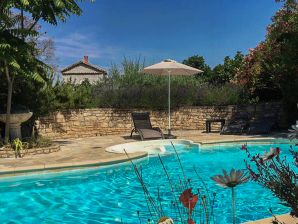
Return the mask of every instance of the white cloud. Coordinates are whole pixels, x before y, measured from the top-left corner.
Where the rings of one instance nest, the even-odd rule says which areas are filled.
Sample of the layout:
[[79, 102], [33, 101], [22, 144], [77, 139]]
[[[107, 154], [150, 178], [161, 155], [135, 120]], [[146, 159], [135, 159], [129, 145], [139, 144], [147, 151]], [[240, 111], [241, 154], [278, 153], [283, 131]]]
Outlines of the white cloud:
[[63, 62], [66, 59], [76, 59], [81, 58], [85, 55], [87, 55], [91, 58], [96, 59], [103, 58], [108, 59], [112, 59], [116, 57], [121, 51], [121, 49], [116, 47], [108, 46], [102, 46], [89, 34], [74, 33], [63, 37], [58, 37], [54, 38], [55, 48], [55, 53], [58, 60]]
[[97, 64], [102, 67], [109, 68], [110, 64], [114, 63], [118, 64], [122, 62], [124, 56], [133, 60], [139, 58], [145, 58], [147, 62], [156, 62], [168, 57], [164, 56], [167, 55], [164, 51], [157, 49], [143, 50], [145, 49], [130, 49], [121, 47], [117, 47], [108, 45], [104, 45], [99, 42], [93, 34], [89, 33], [85, 34], [77, 32], [73, 33], [65, 36], [53, 38], [54, 42], [55, 50], [55, 54], [57, 61], [60, 65], [59, 68], [63, 68], [77, 61], [82, 59], [84, 55], [88, 55], [91, 63]]

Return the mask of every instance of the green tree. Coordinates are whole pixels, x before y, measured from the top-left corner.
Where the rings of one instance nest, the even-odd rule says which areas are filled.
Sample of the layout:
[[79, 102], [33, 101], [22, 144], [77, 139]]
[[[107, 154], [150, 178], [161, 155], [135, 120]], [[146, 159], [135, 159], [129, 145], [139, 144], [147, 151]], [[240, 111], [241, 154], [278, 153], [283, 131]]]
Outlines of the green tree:
[[202, 74], [198, 75], [198, 77], [202, 78], [203, 81], [212, 84], [222, 84], [228, 82], [229, 82], [234, 79], [236, 75], [243, 65], [243, 63], [244, 55], [240, 52], [238, 51], [234, 57], [235, 58], [231, 58], [227, 55], [224, 59], [224, 63], [216, 65], [212, 70], [209, 65], [206, 64], [204, 59], [202, 56], [194, 55], [183, 61], [184, 64], [203, 70], [205, 72]]
[[272, 22], [267, 28], [267, 32], [265, 40], [260, 43], [256, 48], [250, 50], [249, 54], [245, 57], [243, 66], [237, 77], [237, 81], [245, 85], [252, 97], [256, 97], [262, 100], [283, 99], [286, 111], [288, 112], [288, 120], [291, 124], [298, 116], [298, 114], [296, 106], [298, 101], [298, 77], [297, 73], [298, 69], [298, 4], [297, 0], [283, 0], [284, 3], [272, 18]]
[[224, 63], [222, 64], [217, 65], [213, 68], [212, 75], [213, 82], [218, 83], [224, 83], [232, 81], [241, 68], [242, 68], [243, 64], [244, 55], [240, 52], [238, 51], [234, 57], [235, 58], [231, 58], [228, 56], [227, 55], [224, 59]]
[[195, 68], [199, 69], [203, 71], [203, 73], [196, 76], [201, 78], [205, 81], [208, 81], [212, 75], [212, 70], [209, 65], [206, 64], [203, 56], [195, 55], [183, 60], [183, 62], [182, 63]]
[[[81, 10], [75, 0], [40, 0], [32, 1], [24, 0], [20, 1], [16, 0], [3, 0], [0, 4], [0, 74], [6, 74], [8, 91], [7, 98], [6, 120], [5, 135], [5, 141], [8, 141], [9, 135], [9, 128], [13, 87], [16, 76], [23, 76], [38, 81], [42, 82], [44, 81], [39, 74], [44, 72], [48, 67], [37, 58], [38, 50], [31, 38], [38, 35], [38, 31], [35, 29], [37, 24], [40, 20], [57, 26], [58, 21], [65, 21], [70, 14], [81, 14]], [[31, 23], [26, 23], [26, 19], [29, 15]]]
[[7, 79], [7, 86], [8, 90], [7, 97], [6, 122], [5, 131], [5, 141], [8, 141], [9, 133], [9, 128], [11, 108], [13, 88], [14, 83], [16, 75], [22, 76], [33, 79], [39, 81], [44, 81], [39, 74], [45, 67], [43, 63], [37, 59], [33, 57], [34, 51], [36, 50], [32, 44], [27, 43], [21, 39], [12, 35], [6, 31], [2, 31], [0, 34], [1, 38], [0, 51], [0, 59], [1, 73], [4, 73]]

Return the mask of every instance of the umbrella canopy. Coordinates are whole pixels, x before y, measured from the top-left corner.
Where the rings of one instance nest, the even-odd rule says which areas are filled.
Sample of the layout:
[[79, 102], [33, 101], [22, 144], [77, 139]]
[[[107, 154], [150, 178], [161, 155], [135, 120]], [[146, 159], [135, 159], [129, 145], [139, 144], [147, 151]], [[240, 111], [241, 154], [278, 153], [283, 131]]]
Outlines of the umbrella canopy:
[[200, 73], [204, 72], [203, 71], [186, 65], [182, 64], [170, 59], [166, 59], [161, 62], [144, 68], [141, 72], [141, 73], [159, 75], [166, 75], [168, 76], [170, 72], [170, 75], [192, 75]]
[[157, 75], [164, 75], [168, 76], [168, 131], [169, 137], [171, 134], [171, 124], [170, 105], [170, 77], [173, 75], [194, 75], [200, 73], [204, 72], [203, 71], [186, 65], [182, 64], [170, 59], [166, 59], [161, 62], [144, 68], [140, 73], [150, 74]]

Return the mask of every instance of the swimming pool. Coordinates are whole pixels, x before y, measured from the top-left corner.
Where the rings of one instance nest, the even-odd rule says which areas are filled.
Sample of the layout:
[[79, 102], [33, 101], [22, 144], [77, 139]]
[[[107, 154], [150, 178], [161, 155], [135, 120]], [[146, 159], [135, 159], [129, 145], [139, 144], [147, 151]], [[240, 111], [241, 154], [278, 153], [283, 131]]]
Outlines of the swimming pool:
[[[24, 224], [41, 223], [139, 223], [137, 212], [138, 210], [143, 224], [149, 216], [143, 192], [130, 163], [126, 163], [107, 167], [69, 171], [57, 173], [45, 173], [25, 176], [5, 178], [0, 179], [0, 223], [20, 223]], [[239, 150], [240, 145], [232, 144], [218, 144], [201, 149], [196, 145], [189, 146], [177, 145], [177, 150], [185, 170], [186, 175], [193, 180], [193, 186], [199, 185], [193, 171], [194, 164], [200, 175], [204, 180], [210, 192], [217, 192], [214, 208], [215, 219], [216, 223], [224, 224], [231, 223], [231, 192], [218, 186], [209, 178], [213, 175], [221, 173], [222, 169], [236, 168], [241, 169], [245, 167], [243, 160], [246, 158], [245, 152]], [[288, 213], [288, 209], [279, 204], [279, 200], [273, 196], [269, 191], [254, 183], [250, 182], [236, 188], [237, 208], [237, 223], [264, 218], [270, 216], [269, 207], [276, 214]], [[170, 189], [157, 157], [153, 155], [137, 161], [137, 165], [142, 167], [142, 174], [152, 195], [157, 197], [157, 187], [160, 187], [160, 198], [165, 214], [172, 215], [169, 206], [171, 198]], [[167, 152], [162, 155], [162, 159], [172, 178], [176, 177], [179, 166], [170, 146], [166, 146]], [[279, 144], [248, 144], [249, 150], [254, 153], [268, 151], [271, 146], [280, 146], [283, 155], [289, 155], [289, 144]]]

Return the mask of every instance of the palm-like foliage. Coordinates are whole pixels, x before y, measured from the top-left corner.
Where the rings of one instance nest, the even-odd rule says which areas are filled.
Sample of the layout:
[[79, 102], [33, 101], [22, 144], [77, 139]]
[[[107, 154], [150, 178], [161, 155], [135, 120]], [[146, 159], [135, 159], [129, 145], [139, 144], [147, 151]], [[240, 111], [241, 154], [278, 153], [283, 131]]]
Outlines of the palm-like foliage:
[[[59, 21], [65, 21], [67, 17], [72, 14], [81, 15], [81, 10], [76, 0], [2, 0], [0, 3], [0, 74], [5, 74], [7, 79], [8, 87], [7, 107], [6, 114], [5, 140], [8, 141], [11, 105], [14, 80], [16, 75], [21, 75], [40, 82], [43, 82], [43, 78], [39, 75], [49, 68], [37, 58], [38, 51], [35, 43], [31, 41], [30, 37], [38, 35], [38, 32], [35, 28], [39, 20], [42, 20], [53, 25], [57, 25]], [[30, 18], [32, 22], [27, 24], [24, 14]]]
[[37, 23], [40, 19], [50, 24], [57, 25], [59, 20], [64, 22], [68, 16], [69, 17], [72, 14], [80, 15], [82, 12], [77, 2], [82, 2], [82, 0], [76, 1], [78, 0], [19, 0], [2, 0], [0, 4], [1, 20], [7, 24], [10, 22], [10, 18], [8, 16], [12, 8], [22, 10], [31, 15], [33, 20]]
[[18, 29], [18, 24], [22, 23], [20, 16], [16, 16], [10, 13], [11, 14], [6, 14], [12, 18], [11, 22], [2, 26], [0, 30], [0, 73], [5, 74], [7, 80], [8, 86], [6, 118], [5, 136], [5, 140], [8, 141], [9, 133], [10, 114], [12, 101], [13, 86], [15, 80], [15, 76], [23, 76], [27, 78], [35, 80], [35, 81], [44, 82], [43, 78], [39, 74], [44, 73], [47, 68], [45, 64], [38, 60], [37, 56], [37, 50], [35, 45], [31, 42], [26, 41], [25, 37], [29, 34], [33, 36], [37, 32], [28, 30], [25, 33], [23, 28]]
[[[35, 56], [37, 50], [33, 44], [21, 40], [21, 38], [15, 36], [6, 30], [0, 32], [0, 62], [4, 63], [6, 61], [9, 70], [10, 76], [21, 75], [35, 80], [40, 82], [44, 82], [42, 78], [39, 74], [47, 67], [44, 63], [38, 60]], [[1, 65], [0, 72], [4, 70], [4, 69]]]

